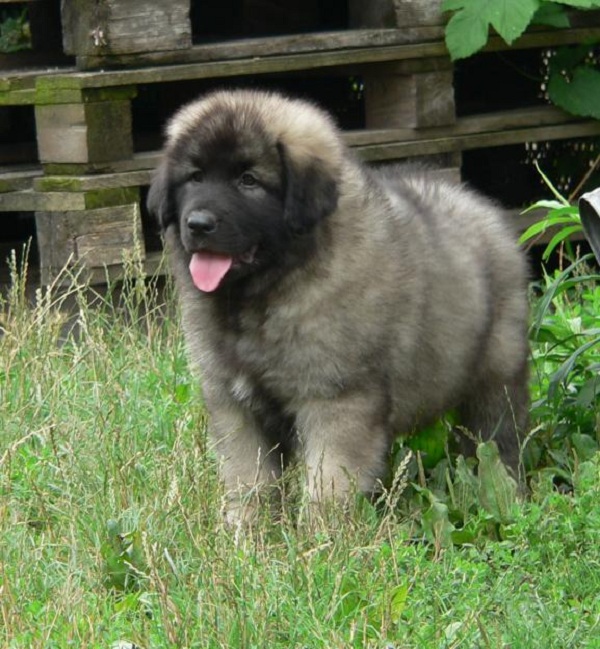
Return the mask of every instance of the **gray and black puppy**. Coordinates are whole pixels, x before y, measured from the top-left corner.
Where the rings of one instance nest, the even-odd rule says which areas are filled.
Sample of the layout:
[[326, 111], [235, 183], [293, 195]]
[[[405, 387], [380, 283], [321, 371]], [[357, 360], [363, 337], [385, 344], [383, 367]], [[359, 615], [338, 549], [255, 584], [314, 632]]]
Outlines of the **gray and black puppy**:
[[432, 179], [416, 168], [396, 166], [377, 171], [365, 166], [347, 149], [329, 116], [308, 102], [257, 91], [219, 91], [183, 107], [169, 122], [167, 146], [149, 192], [148, 207], [159, 219], [181, 302], [189, 358], [201, 379], [211, 420], [210, 430], [230, 499], [231, 519], [249, 516], [239, 494], [274, 483], [290, 458], [298, 458], [306, 465], [308, 494], [312, 500], [345, 496], [353, 483], [370, 493], [383, 473], [393, 437], [411, 432], [456, 407], [462, 425], [483, 439], [495, 438], [505, 461], [514, 468], [518, 466], [519, 440], [528, 420], [527, 264], [501, 209], [487, 199], [460, 186]]

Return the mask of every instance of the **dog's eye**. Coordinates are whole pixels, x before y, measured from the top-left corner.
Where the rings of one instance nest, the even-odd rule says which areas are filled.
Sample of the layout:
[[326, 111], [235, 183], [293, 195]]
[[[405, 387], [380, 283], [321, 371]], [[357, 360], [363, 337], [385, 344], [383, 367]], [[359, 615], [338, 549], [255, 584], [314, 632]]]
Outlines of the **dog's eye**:
[[240, 175], [239, 181], [240, 185], [245, 188], [252, 188], [258, 186], [258, 181], [256, 177], [251, 173], [249, 172], [245, 172]]
[[191, 173], [189, 177], [190, 181], [195, 182], [202, 182], [204, 179], [204, 174], [203, 170], [199, 169], [196, 169]]

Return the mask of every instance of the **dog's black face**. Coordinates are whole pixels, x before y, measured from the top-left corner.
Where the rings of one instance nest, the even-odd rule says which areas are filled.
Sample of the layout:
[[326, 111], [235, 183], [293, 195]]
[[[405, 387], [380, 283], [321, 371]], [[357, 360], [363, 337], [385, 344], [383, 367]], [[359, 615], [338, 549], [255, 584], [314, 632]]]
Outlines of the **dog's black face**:
[[301, 169], [293, 163], [292, 153], [282, 143], [274, 141], [256, 123], [252, 129], [236, 129], [234, 116], [219, 115], [208, 123], [198, 125], [189, 136], [181, 137], [169, 148], [152, 184], [148, 198], [148, 208], [157, 215], [162, 228], [177, 227], [182, 247], [190, 257], [190, 272], [195, 285], [204, 292], [212, 292], [229, 283], [282, 265], [291, 248], [298, 239], [309, 234], [314, 225], [334, 210], [337, 203], [336, 182], [320, 166], [318, 161]]

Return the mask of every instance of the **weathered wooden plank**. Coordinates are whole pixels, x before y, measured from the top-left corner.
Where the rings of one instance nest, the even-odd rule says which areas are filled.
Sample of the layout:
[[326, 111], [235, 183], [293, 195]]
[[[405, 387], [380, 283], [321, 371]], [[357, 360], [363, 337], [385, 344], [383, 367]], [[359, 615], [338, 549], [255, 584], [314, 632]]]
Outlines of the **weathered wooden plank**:
[[96, 0], [92, 3], [87, 0], [72, 0], [61, 3], [64, 47], [65, 52], [72, 54], [114, 54], [149, 51], [173, 50], [191, 47], [191, 27], [189, 19], [189, 0]]
[[[406, 59], [448, 56], [442, 40], [412, 44], [398, 45], [387, 45], [354, 49], [308, 52], [276, 56], [257, 57], [227, 61], [217, 61], [124, 70], [109, 70], [101, 72], [81, 72], [65, 77], [54, 77], [50, 79], [57, 89], [64, 83], [71, 88], [99, 88], [113, 86], [223, 77], [239, 76], [337, 67], [353, 64], [375, 64]], [[577, 29], [534, 32], [526, 34], [512, 44], [512, 49], [522, 49], [577, 42], [600, 37], [600, 27], [590, 27]], [[499, 37], [491, 36], [486, 51], [499, 50], [509, 48]]]
[[[343, 137], [346, 143], [360, 152], [361, 148], [377, 147], [379, 159], [384, 159], [385, 144], [404, 143], [408, 156], [419, 155], [419, 142], [426, 142], [429, 149], [428, 153], [446, 152], [460, 150], [460, 146], [450, 146], [454, 139], [471, 137], [470, 148], [480, 147], [478, 137], [485, 141], [489, 134], [495, 134], [496, 139], [501, 138], [503, 132], [508, 132], [513, 141], [524, 142], [532, 140], [541, 127], [550, 127], [545, 132], [549, 139], [563, 139], [571, 136], [566, 134], [562, 127], [570, 127], [569, 133], [577, 133], [572, 137], [580, 137], [597, 134], [599, 122], [595, 120], [582, 120], [552, 106], [522, 109], [459, 118], [454, 125], [416, 129], [410, 128], [366, 130], [344, 132]], [[149, 182], [151, 170], [156, 167], [160, 159], [160, 150], [133, 155], [132, 159], [93, 164], [46, 164], [43, 169], [50, 176], [73, 176], [77, 180], [67, 179], [62, 188], [75, 181], [75, 187], [92, 189], [94, 184], [107, 182], [107, 186], [127, 186], [135, 176], [127, 176], [135, 172], [143, 172], [139, 180], [146, 177]], [[49, 178], [48, 189], [59, 187], [60, 180]], [[105, 180], [102, 176], [114, 174], [111, 178]], [[84, 174], [101, 174], [95, 177]], [[123, 178], [123, 183], [119, 183], [119, 178]]]
[[130, 158], [125, 160], [108, 161], [100, 163], [73, 164], [71, 163], [49, 163], [43, 165], [44, 172], [48, 175], [79, 176], [86, 174], [101, 174], [124, 173], [135, 171], [150, 169], [154, 169], [157, 165], [161, 155], [160, 151], [152, 151], [135, 154]]
[[129, 253], [136, 247], [143, 259], [145, 254], [139, 209], [136, 203], [114, 207], [88, 210], [83, 218], [81, 212], [75, 211], [55, 212], [37, 211], [35, 216], [42, 280], [45, 284], [52, 280], [64, 266], [74, 266], [86, 268], [95, 268], [123, 263], [125, 254]]
[[593, 126], [595, 120], [583, 120], [556, 107], [548, 105], [475, 115], [458, 118], [455, 124], [424, 129], [405, 128], [347, 131], [343, 136], [347, 144], [354, 147], [358, 147], [397, 141], [417, 141], [423, 139], [443, 138], [490, 132], [502, 131], [519, 128], [525, 130], [533, 127], [554, 125], [558, 127], [568, 124], [585, 122]]
[[36, 80], [41, 77], [48, 76], [52, 76], [58, 74], [67, 74], [70, 72], [75, 72], [77, 68], [71, 67], [54, 68], [42, 67], [38, 67], [25, 70], [17, 69], [13, 69], [4, 73], [0, 76], [0, 91], [24, 89], [30, 89], [35, 88]]
[[31, 190], [17, 191], [0, 194], [0, 212], [29, 211], [44, 210], [57, 211], [68, 209], [77, 210], [81, 210], [85, 209], [85, 202], [81, 194], [49, 193], [42, 194]]
[[440, 25], [444, 23], [445, 16], [441, 9], [442, 0], [370, 0], [366, 2], [362, 0], [349, 0], [348, 4], [350, 19], [350, 26], [355, 27], [396, 27], [401, 28], [419, 25]]
[[433, 42], [415, 45], [395, 46], [309, 53], [202, 63], [195, 63], [126, 70], [110, 70], [103, 72], [80, 72], [67, 76], [57, 76], [43, 80], [47, 85], [51, 85], [57, 90], [66, 89], [100, 88], [123, 85], [160, 83], [172, 81], [202, 79], [306, 70], [321, 68], [334, 68], [342, 65], [386, 62], [406, 58], [415, 58], [431, 56], [444, 56], [445, 50], [441, 43]]
[[36, 130], [40, 162], [73, 163], [101, 162], [129, 158], [133, 155], [133, 146], [130, 103], [126, 101], [108, 101], [101, 102], [48, 105], [35, 106]]
[[[135, 171], [127, 171], [115, 173], [74, 176], [38, 176], [33, 183], [34, 190], [42, 192], [53, 192], [57, 191], [68, 192], [77, 192], [101, 189], [141, 186], [149, 184], [153, 173], [151, 169]], [[2, 176], [0, 176], [0, 192], [2, 185]]]
[[89, 89], [78, 88], [75, 84], [66, 84], [58, 86], [52, 82], [50, 77], [41, 77], [36, 81], [35, 94], [35, 105], [49, 105], [79, 103], [95, 103], [111, 101], [126, 101], [131, 99], [137, 95], [137, 87], [132, 85], [126, 86], [118, 86]]
[[60, 72], [64, 74], [75, 70], [74, 68], [50, 69], [45, 67], [28, 70], [12, 70], [0, 76], [0, 106], [25, 105], [31, 105], [36, 103], [36, 92], [35, 87], [37, 79], [42, 77], [56, 75]]
[[0, 193], [20, 191], [32, 188], [35, 179], [41, 176], [42, 172], [39, 166], [22, 166], [18, 167], [5, 167], [0, 174]]
[[35, 101], [35, 89], [20, 89], [22, 90], [0, 91], [0, 106], [32, 105]]
[[456, 120], [452, 71], [443, 71], [423, 72], [416, 74], [381, 74], [377, 72], [365, 75], [365, 101], [366, 125], [368, 129], [383, 128], [397, 128], [401, 126], [417, 128], [434, 126], [452, 123]]
[[374, 161], [406, 158], [411, 156], [430, 155], [440, 153], [518, 144], [525, 142], [575, 138], [600, 135], [600, 121], [587, 120], [571, 124], [521, 128], [488, 133], [477, 133], [434, 138], [426, 138], [415, 141], [402, 141], [363, 146], [358, 150], [361, 157], [368, 161]]
[[139, 201], [139, 187], [122, 187], [121, 188], [101, 189], [84, 192], [38, 192], [30, 190], [8, 192], [0, 194], [0, 212], [27, 211], [46, 211], [51, 212], [78, 211], [123, 205]]
[[418, 27], [400, 30], [394, 29], [362, 29], [343, 31], [298, 34], [260, 38], [251, 38], [232, 41], [196, 45], [188, 49], [169, 52], [150, 52], [137, 54], [114, 56], [90, 56], [78, 57], [77, 61], [79, 69], [92, 69], [116, 67], [128, 67], [210, 62], [259, 57], [281, 56], [282, 53], [295, 54], [346, 49], [356, 49], [443, 40], [443, 31], [441, 27]]
[[0, 105], [22, 105], [33, 104], [35, 99], [35, 84], [38, 71], [34, 72], [13, 72], [0, 76]]
[[[93, 227], [88, 231], [84, 231], [74, 237], [74, 247], [76, 258], [84, 262], [87, 267], [100, 267], [107, 265], [123, 263], [126, 253], [130, 256], [137, 242], [144, 241], [139, 222], [137, 227], [138, 233], [134, 235], [132, 221], [119, 218], [119, 212], [125, 208], [118, 208], [118, 212], [113, 209], [107, 210], [98, 210], [97, 214], [101, 211], [105, 213], [105, 220], [98, 221], [95, 214]], [[90, 223], [89, 215], [86, 215], [86, 222]]]

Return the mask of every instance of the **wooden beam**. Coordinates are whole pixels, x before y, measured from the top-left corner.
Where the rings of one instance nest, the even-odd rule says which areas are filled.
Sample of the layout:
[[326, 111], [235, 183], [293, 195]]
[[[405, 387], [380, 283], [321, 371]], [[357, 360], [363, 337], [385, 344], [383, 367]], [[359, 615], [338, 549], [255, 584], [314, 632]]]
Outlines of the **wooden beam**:
[[[158, 83], [174, 81], [288, 72], [362, 64], [378, 64], [397, 60], [448, 56], [444, 41], [440, 40], [403, 44], [385, 44], [380, 46], [321, 50], [269, 56], [258, 56], [249, 49], [246, 58], [235, 58], [231, 60], [201, 61], [126, 70], [108, 70], [100, 72], [81, 72], [68, 75], [43, 78], [39, 81], [56, 89], [67, 89], [100, 88], [113, 86]], [[522, 36], [509, 47], [500, 37], [491, 35], [485, 51], [523, 49], [586, 41], [600, 38], [600, 27], [594, 26], [567, 30], [533, 31]], [[190, 48], [187, 55], [192, 58], [195, 48]]]

